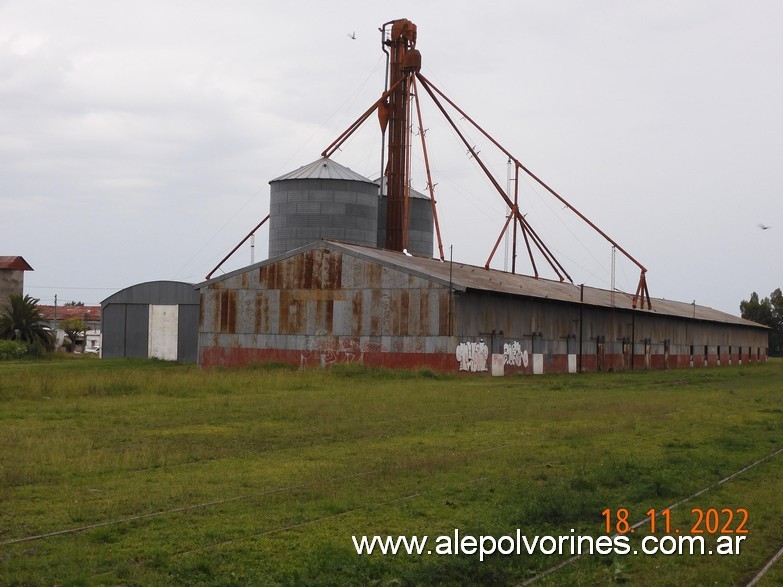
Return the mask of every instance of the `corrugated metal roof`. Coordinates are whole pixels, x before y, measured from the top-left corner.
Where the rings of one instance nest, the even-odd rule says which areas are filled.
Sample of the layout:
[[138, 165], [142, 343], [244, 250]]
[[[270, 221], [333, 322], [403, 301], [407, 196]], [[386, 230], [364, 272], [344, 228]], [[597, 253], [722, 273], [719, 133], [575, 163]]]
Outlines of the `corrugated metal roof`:
[[[429, 258], [410, 256], [397, 252], [332, 241], [320, 241], [251, 266], [254, 268], [273, 263], [279, 260], [294, 256], [310, 249], [324, 247], [340, 251], [394, 269], [446, 285], [458, 291], [476, 290], [580, 304], [580, 286], [569, 283], [505, 272], [456, 262], [451, 263]], [[593, 306], [630, 310], [645, 313], [765, 328], [754, 322], [704, 306], [656, 298], [652, 298], [652, 310], [632, 307], [632, 294], [615, 292], [614, 301], [609, 290], [584, 286], [584, 303]], [[247, 271], [250, 266], [194, 286], [198, 289], [206, 285]]]
[[324, 157], [307, 165], [305, 165], [270, 181], [270, 183], [278, 181], [309, 179], [331, 179], [363, 182], [368, 183], [376, 183], [371, 180], [359, 174], [329, 158]]
[[31, 271], [34, 269], [20, 256], [0, 256], [0, 269], [6, 269], [26, 271]]
[[184, 282], [163, 280], [136, 284], [125, 288], [104, 299], [100, 306], [104, 308], [111, 304], [162, 304], [177, 305], [200, 304], [200, 296], [194, 289], [192, 284]]
[[[575, 303], [580, 303], [580, 286], [569, 283], [505, 272], [454, 262], [450, 268], [450, 263], [428, 258], [412, 257], [393, 251], [374, 249], [341, 243], [325, 242], [331, 246], [336, 246], [384, 265], [430, 277], [447, 285], [451, 276], [452, 287], [461, 290], [480, 290]], [[756, 323], [709, 307], [652, 297], [652, 310], [636, 308], [639, 312], [754, 326], [761, 326]], [[612, 296], [610, 290], [584, 286], [584, 304], [630, 310], [634, 309], [632, 303], [633, 294], [617, 292]]]

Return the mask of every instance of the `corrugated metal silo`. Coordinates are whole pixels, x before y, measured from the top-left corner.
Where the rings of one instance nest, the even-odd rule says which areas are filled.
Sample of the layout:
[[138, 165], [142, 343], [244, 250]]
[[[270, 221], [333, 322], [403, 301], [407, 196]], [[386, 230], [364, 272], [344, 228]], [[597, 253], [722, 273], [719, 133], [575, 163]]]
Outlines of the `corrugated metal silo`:
[[[430, 197], [411, 188], [409, 201], [408, 236], [408, 252], [418, 256], [433, 257], [434, 247], [434, 227], [433, 212]], [[384, 188], [378, 209], [378, 235], [377, 246], [381, 249], [385, 248], [387, 203], [386, 190], [386, 177], [383, 181]]]
[[270, 220], [269, 255], [273, 257], [322, 239], [330, 239], [359, 245], [376, 246], [378, 237], [378, 185], [370, 180], [328, 158], [323, 158], [270, 181]]

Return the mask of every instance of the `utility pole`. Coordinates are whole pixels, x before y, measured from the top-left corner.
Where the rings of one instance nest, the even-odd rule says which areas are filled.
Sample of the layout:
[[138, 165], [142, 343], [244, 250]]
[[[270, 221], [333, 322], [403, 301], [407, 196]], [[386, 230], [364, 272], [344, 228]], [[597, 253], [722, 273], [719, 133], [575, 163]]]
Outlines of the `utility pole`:
[[57, 294], [55, 294], [54, 299], [54, 322], [53, 326], [54, 338], [54, 342], [55, 348], [57, 345], [57, 332], [58, 328], [57, 315]]

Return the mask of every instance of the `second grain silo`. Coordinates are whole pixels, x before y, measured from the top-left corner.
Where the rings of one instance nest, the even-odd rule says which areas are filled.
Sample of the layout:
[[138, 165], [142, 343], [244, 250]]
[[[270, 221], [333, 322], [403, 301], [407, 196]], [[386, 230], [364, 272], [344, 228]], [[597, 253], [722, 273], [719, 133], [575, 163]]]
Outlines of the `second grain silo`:
[[[417, 256], [432, 257], [434, 250], [434, 215], [430, 197], [410, 188], [409, 197], [408, 232], [407, 236], [408, 240], [407, 252]], [[387, 209], [388, 202], [385, 177], [383, 180], [383, 192], [379, 205], [378, 230], [378, 249], [385, 248], [386, 237]]]

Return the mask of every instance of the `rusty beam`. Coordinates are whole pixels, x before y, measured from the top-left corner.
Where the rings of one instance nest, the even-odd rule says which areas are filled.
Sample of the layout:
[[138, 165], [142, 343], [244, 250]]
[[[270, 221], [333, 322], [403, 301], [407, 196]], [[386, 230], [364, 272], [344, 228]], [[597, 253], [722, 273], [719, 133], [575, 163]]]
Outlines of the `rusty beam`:
[[[509, 207], [514, 210], [515, 206], [511, 200], [486, 166], [476, 150], [470, 143], [448, 113], [429, 85], [425, 77], [417, 74], [417, 77], [436, 105], [457, 135], [466, 147], [493, 186]], [[517, 209], [515, 214], [519, 222], [523, 223], [530, 232], [534, 242], [551, 267], [557, 274], [562, 282], [564, 273], [569, 280], [572, 281], [561, 265], [556, 259]], [[563, 272], [562, 274], [558, 269], [558, 266]]]
[[[334, 141], [321, 153], [321, 157], [330, 157], [369, 117], [377, 109], [382, 108], [385, 110], [386, 101], [391, 93], [397, 90], [396, 85], [386, 90], [377, 101], [355, 121]], [[384, 127], [383, 116], [380, 124]]]
[[[644, 275], [647, 270], [640, 262], [594, 223], [523, 164], [458, 106], [420, 73], [416, 75], [429, 90], [430, 86], [433, 91], [439, 95], [467, 121], [505, 155], [511, 159], [516, 165], [588, 225], [618, 250], [641, 270], [642, 274], [639, 285], [642, 292], [646, 286]], [[651, 303], [648, 297], [647, 302], [651, 309]]]
[[434, 185], [432, 180], [424, 129], [418, 95], [418, 90], [415, 77], [412, 78], [413, 95], [415, 103], [420, 136], [427, 179], [427, 187], [430, 197], [437, 240], [440, 260], [444, 261], [445, 259], [436, 206], [436, 201], [434, 191]]
[[490, 263], [505, 233], [512, 218], [514, 218], [515, 222], [514, 226], [516, 226], [516, 220], [513, 211], [508, 216], [505, 223], [491, 252], [485, 264], [485, 269], [490, 269]]
[[214, 273], [256, 232], [270, 217], [269, 213], [265, 218], [252, 229], [222, 260], [209, 272], [205, 278], [205, 280], [209, 280]]
[[[512, 274], [516, 274], [516, 260], [517, 238], [517, 224], [515, 223], [513, 227], [512, 258]], [[518, 209], [518, 202], [519, 186], [518, 177], [519, 179], [518, 167], [515, 166], [514, 193], [514, 204]]]
[[[386, 22], [381, 29], [383, 51], [388, 55], [389, 73], [389, 89], [355, 122], [321, 154], [327, 158], [377, 109], [382, 129], [389, 127], [388, 149], [389, 157], [384, 174], [387, 179], [387, 219], [386, 248], [401, 251], [407, 247], [410, 158], [410, 136], [411, 95], [415, 99], [428, 183], [438, 241], [440, 259], [444, 259], [428, 157], [419, 101], [416, 80], [420, 82], [512, 212], [506, 220], [501, 237], [508, 228], [508, 222], [514, 219], [512, 273], [516, 273], [517, 235], [517, 221], [521, 230], [536, 277], [538, 273], [530, 244], [532, 242], [562, 281], [564, 276], [573, 283], [569, 274], [524, 218], [519, 209], [519, 169], [523, 171], [642, 270], [634, 301], [635, 308], [640, 298], [644, 307], [652, 308], [646, 281], [646, 268], [600, 228], [525, 166], [420, 72], [421, 56], [415, 48], [417, 32], [416, 25], [405, 18]], [[515, 164], [515, 188], [513, 201], [496, 180], [439, 100], [438, 95]], [[487, 262], [487, 267], [498, 247], [497, 242]], [[387, 39], [387, 28], [392, 25]]]

